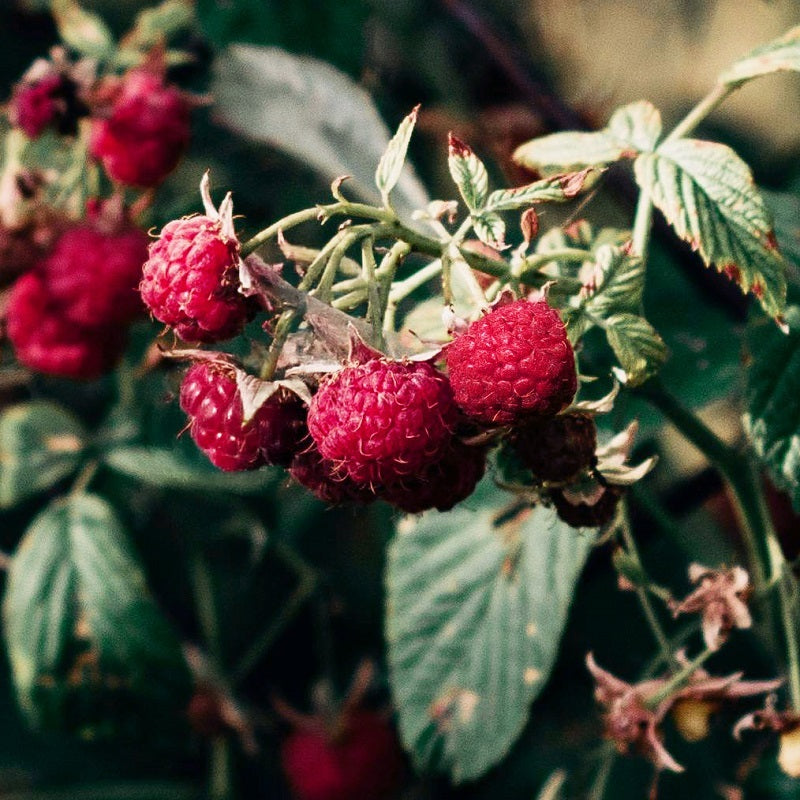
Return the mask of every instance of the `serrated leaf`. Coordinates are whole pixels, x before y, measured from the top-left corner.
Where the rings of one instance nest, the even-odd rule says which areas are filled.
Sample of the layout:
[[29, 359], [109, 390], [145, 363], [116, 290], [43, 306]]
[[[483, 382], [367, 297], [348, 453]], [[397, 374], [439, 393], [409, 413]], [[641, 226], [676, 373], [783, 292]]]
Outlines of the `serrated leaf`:
[[225, 473], [210, 465], [203, 467], [182, 457], [171, 450], [155, 447], [132, 446], [117, 448], [106, 454], [104, 463], [114, 470], [156, 487], [199, 491], [228, 492], [234, 494], [250, 494], [262, 492], [271, 484], [274, 476], [269, 470], [233, 473]]
[[506, 226], [504, 220], [497, 213], [491, 212], [485, 212], [473, 217], [472, 221], [474, 230], [479, 239], [486, 244], [492, 247], [501, 248], [505, 247], [505, 240]]
[[562, 174], [546, 178], [521, 187], [493, 191], [488, 197], [485, 210], [497, 212], [515, 210], [526, 207], [538, 202], [562, 202], [572, 199], [578, 195], [583, 188], [591, 169], [586, 169], [579, 172]]
[[744, 418], [744, 426], [757, 454], [769, 470], [773, 479], [779, 487], [788, 491], [796, 508], [800, 509], [800, 307], [791, 306], [787, 309], [785, 318], [789, 328], [788, 336], [775, 326], [761, 322], [751, 325], [746, 342], [752, 358], [747, 376], [747, 403]]
[[[28, 720], [35, 726], [75, 727], [89, 734], [96, 723], [107, 723], [108, 704], [116, 696], [136, 695], [167, 704], [180, 703], [180, 687], [187, 684], [187, 675], [179, 643], [148, 593], [145, 578], [113, 509], [99, 496], [80, 494], [55, 502], [37, 516], [25, 534], [10, 564], [3, 605], [4, 632], [19, 704]], [[86, 692], [95, 699], [75, 713], [75, 702]]]
[[0, 415], [0, 507], [6, 508], [49, 488], [75, 471], [79, 465], [83, 454], [85, 431], [80, 422], [71, 414], [55, 403], [43, 401], [35, 401], [11, 407]]
[[418, 104], [404, 119], [400, 124], [397, 131], [391, 140], [378, 165], [375, 176], [375, 183], [386, 203], [390, 194], [399, 179], [406, 161], [408, 147], [416, 122], [419, 108]]
[[595, 252], [595, 263], [588, 281], [584, 287], [585, 307], [593, 316], [604, 317], [623, 312], [637, 313], [641, 310], [645, 271], [642, 259], [627, 252], [625, 248], [608, 244], [599, 246]]
[[[374, 186], [375, 169], [390, 140], [390, 134], [368, 93], [347, 75], [326, 63], [310, 57], [294, 55], [278, 48], [234, 44], [214, 59], [214, 78], [209, 92], [215, 97], [215, 112], [223, 124], [248, 139], [266, 143], [286, 152], [317, 171], [328, 180], [344, 175], [352, 176], [346, 186], [370, 203], [379, 199]], [[393, 202], [399, 214], [409, 216], [416, 209], [425, 207], [429, 201], [428, 194], [408, 164], [394, 187]]]
[[642, 101], [627, 105], [615, 111], [605, 129], [594, 133], [571, 132], [558, 133], [532, 140], [518, 147], [512, 156], [516, 162], [531, 169], [579, 169], [585, 167], [602, 166], [627, 157], [635, 157], [638, 153], [652, 150], [661, 134], [661, 123], [659, 111], [648, 102]]
[[488, 174], [485, 166], [471, 148], [451, 133], [449, 137], [448, 160], [449, 171], [465, 203], [471, 212], [481, 211], [486, 203], [488, 192]]
[[737, 84], [755, 77], [781, 71], [800, 71], [800, 25], [793, 28], [777, 39], [756, 48], [743, 58], [736, 62], [720, 76], [720, 82], [724, 84]]
[[99, 15], [85, 10], [77, 0], [52, 0], [51, 8], [58, 30], [59, 35], [64, 43], [81, 54], [92, 58], [103, 59], [109, 57], [113, 52], [115, 45], [114, 38], [110, 30]]
[[435, 512], [402, 522], [389, 551], [387, 579], [387, 633], [390, 679], [402, 737], [418, 769], [448, 771], [457, 783], [477, 778], [503, 758], [525, 725], [531, 701], [539, 694], [553, 666], [576, 582], [593, 540], [589, 532], [571, 529], [549, 508], [526, 509], [504, 521], [502, 513], [512, 499], [486, 479], [469, 501], [444, 514]]
[[652, 326], [644, 318], [630, 313], [621, 313], [608, 318], [605, 325], [605, 329], [608, 341], [625, 373], [625, 381], [628, 385], [635, 386], [640, 384], [656, 373], [667, 357], [667, 349], [662, 339]]
[[664, 143], [654, 154], [643, 154], [634, 162], [636, 178], [643, 191], [647, 192], [681, 238], [698, 251], [707, 265], [713, 265], [737, 283], [743, 292], [752, 291], [770, 316], [779, 316], [785, 304], [786, 290], [785, 265], [777, 246], [768, 209], [754, 184], [750, 168], [728, 146], [689, 138]]

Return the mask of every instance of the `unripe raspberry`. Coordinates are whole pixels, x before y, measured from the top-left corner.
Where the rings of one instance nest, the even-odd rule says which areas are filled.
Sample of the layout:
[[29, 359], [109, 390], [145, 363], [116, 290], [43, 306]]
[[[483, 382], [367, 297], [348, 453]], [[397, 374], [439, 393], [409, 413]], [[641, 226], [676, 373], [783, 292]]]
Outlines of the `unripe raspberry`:
[[573, 351], [558, 313], [543, 300], [535, 303], [523, 299], [495, 308], [474, 323], [447, 347], [446, 356], [452, 388], [457, 402], [466, 415], [487, 424], [512, 424], [531, 416], [554, 415], [568, 405], [577, 391], [577, 378]]
[[95, 222], [87, 222], [75, 226], [62, 233], [49, 253], [36, 267], [46, 284], [48, 293], [59, 305], [65, 318], [78, 326], [95, 327], [115, 324], [125, 326], [143, 313], [143, 308], [137, 287], [143, 263], [147, 257], [148, 239], [144, 232], [130, 225], [122, 224], [114, 230], [107, 230]]
[[460, 440], [454, 439], [442, 458], [430, 464], [420, 473], [384, 490], [380, 496], [388, 502], [407, 513], [418, 513], [434, 508], [440, 511], [446, 511], [471, 495], [486, 469], [486, 448], [465, 445]]
[[181, 91], [164, 83], [163, 77], [154, 70], [143, 68], [129, 71], [107, 117], [96, 119], [93, 124], [90, 146], [91, 155], [100, 161], [110, 177], [118, 183], [144, 188], [155, 187], [174, 169], [189, 143], [191, 103]]
[[595, 504], [591, 505], [585, 502], [574, 504], [567, 499], [561, 490], [554, 490], [549, 494], [559, 517], [573, 527], [598, 527], [607, 523], [613, 519], [616, 507], [623, 493], [622, 488], [615, 486], [607, 486]]
[[432, 462], [442, 458], [459, 415], [447, 378], [427, 362], [402, 362], [375, 358], [364, 363], [348, 366], [324, 379], [310, 406], [308, 420], [309, 430], [323, 457], [331, 461], [358, 483], [387, 486], [419, 473]]
[[46, 285], [37, 273], [31, 272], [21, 277], [15, 284], [10, 294], [6, 317], [7, 336], [13, 345], [19, 362], [38, 372], [66, 377], [87, 379], [98, 377], [112, 368], [121, 355], [125, 345], [125, 330], [118, 326], [87, 328], [76, 325], [63, 316], [61, 306], [49, 296]]
[[180, 393], [180, 406], [190, 419], [189, 428], [192, 438], [213, 464], [224, 471], [234, 471], [254, 469], [268, 463], [288, 464], [306, 435], [304, 407], [299, 399], [279, 389], [260, 406], [250, 420], [245, 423], [242, 400], [233, 369], [224, 365], [203, 361], [194, 364], [183, 377]]
[[544, 418], [531, 418], [512, 432], [512, 440], [522, 462], [540, 481], [567, 482], [592, 465], [595, 458], [596, 440], [596, 430], [594, 420], [588, 414], [570, 413]]
[[371, 711], [358, 711], [347, 715], [345, 722], [335, 733], [329, 734], [322, 724], [313, 728], [295, 730], [284, 742], [281, 749], [281, 759], [284, 771], [296, 800], [390, 800], [398, 788], [403, 768], [400, 748], [390, 723], [380, 715]]
[[377, 498], [372, 488], [355, 482], [341, 470], [337, 470], [334, 463], [322, 457], [314, 443], [309, 443], [305, 449], [299, 451], [292, 460], [288, 473], [300, 484], [309, 490], [319, 499], [331, 506], [349, 503], [367, 504]]
[[223, 235], [221, 222], [205, 215], [169, 222], [162, 231], [159, 239], [150, 246], [149, 256], [144, 266], [140, 289], [142, 298], [156, 319], [172, 327], [186, 341], [213, 342], [231, 338], [239, 333], [250, 316], [253, 306], [238, 290], [238, 240]]

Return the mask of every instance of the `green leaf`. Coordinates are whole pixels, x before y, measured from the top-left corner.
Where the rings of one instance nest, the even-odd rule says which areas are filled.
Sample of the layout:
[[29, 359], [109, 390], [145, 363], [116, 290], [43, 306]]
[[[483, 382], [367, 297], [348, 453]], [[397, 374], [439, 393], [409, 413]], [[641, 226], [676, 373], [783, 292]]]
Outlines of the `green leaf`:
[[561, 202], [572, 199], [580, 193], [583, 188], [591, 169], [586, 169], [579, 172], [555, 175], [521, 187], [494, 191], [488, 197], [485, 210], [498, 212], [503, 211], [517, 210], [543, 201], [556, 202]]
[[800, 306], [790, 306], [785, 314], [790, 334], [784, 334], [776, 326], [758, 321], [748, 330], [747, 345], [752, 357], [747, 378], [747, 401], [744, 426], [757, 454], [769, 470], [772, 477], [778, 486], [788, 491], [796, 508], [800, 508]]
[[656, 373], [667, 357], [667, 349], [662, 339], [652, 326], [642, 317], [629, 313], [621, 313], [608, 318], [604, 326], [608, 340], [625, 374], [625, 381], [628, 385], [637, 386]]
[[768, 314], [779, 317], [784, 307], [786, 294], [785, 264], [777, 246], [768, 209], [754, 184], [750, 168], [729, 147], [716, 143], [690, 139], [679, 139], [662, 144], [654, 154], [642, 154], [635, 162], [636, 179], [643, 191], [647, 192], [681, 238], [698, 251], [707, 265], [714, 265], [738, 284], [744, 292], [753, 291]]
[[[374, 187], [375, 167], [385, 152], [390, 140], [390, 134], [368, 93], [348, 76], [328, 64], [306, 56], [297, 56], [274, 47], [233, 45], [214, 60], [214, 77], [210, 90], [215, 99], [215, 111], [222, 123], [245, 138], [264, 143], [284, 151], [318, 172], [328, 181], [344, 175], [351, 176], [346, 186], [368, 202], [378, 201], [378, 194]], [[416, 209], [425, 207], [429, 201], [427, 192], [408, 165], [398, 180], [392, 197], [399, 214], [409, 216]]]
[[480, 240], [491, 247], [500, 248], [505, 247], [505, 241], [506, 225], [502, 218], [497, 213], [491, 212], [484, 212], [472, 218], [474, 231]]
[[526, 723], [530, 702], [540, 693], [554, 664], [575, 585], [593, 540], [589, 532], [571, 529], [548, 508], [523, 509], [509, 518], [503, 511], [512, 498], [486, 479], [469, 501], [446, 513], [431, 512], [420, 518], [407, 518], [401, 522], [388, 555], [386, 622], [390, 679], [402, 737], [418, 769], [447, 770], [458, 783], [479, 777], [504, 757]]
[[163, 448], [139, 446], [128, 446], [114, 449], [105, 456], [104, 463], [116, 471], [158, 488], [250, 494], [263, 492], [273, 482], [274, 474], [268, 470], [232, 473], [225, 473], [212, 466], [189, 460], [171, 450]]
[[652, 151], [661, 133], [661, 123], [659, 111], [649, 103], [642, 101], [624, 106], [614, 113], [605, 129], [592, 133], [572, 132], [558, 133], [532, 140], [518, 147], [513, 156], [516, 162], [531, 169], [576, 169], [608, 164], [624, 158], [635, 157], [638, 153]]
[[482, 210], [486, 203], [488, 192], [488, 174], [485, 166], [471, 148], [451, 133], [449, 137], [448, 158], [449, 171], [465, 203], [471, 212], [478, 212]]
[[113, 52], [115, 44], [113, 35], [100, 16], [96, 14], [83, 9], [77, 0], [52, 0], [51, 9], [61, 38], [65, 44], [77, 51], [82, 55], [93, 58], [102, 59], [109, 57]]
[[171, 38], [177, 34], [192, 27], [195, 19], [194, 4], [189, 0], [164, 0], [159, 5], [144, 9], [138, 14], [132, 30], [124, 37], [122, 44], [127, 48], [145, 50]]
[[756, 48], [743, 58], [736, 62], [720, 76], [720, 82], [724, 84], [738, 84], [756, 77], [780, 71], [800, 71], [800, 25], [793, 28], [777, 39]]
[[384, 203], [388, 204], [389, 195], [399, 179], [406, 161], [408, 147], [416, 122], [419, 108], [418, 104], [403, 120], [400, 124], [397, 131], [391, 140], [378, 165], [375, 176], [376, 185], [381, 193]]
[[644, 286], [645, 269], [641, 257], [629, 254], [626, 248], [609, 244], [599, 245], [595, 253], [595, 263], [589, 278], [585, 284], [586, 292], [585, 308], [594, 316], [604, 318], [620, 312], [638, 313], [641, 309]]
[[11, 407], [0, 415], [0, 507], [6, 508], [49, 488], [57, 482], [73, 473], [79, 465], [83, 454], [85, 432], [80, 422], [68, 412], [56, 404], [44, 401], [35, 401]]
[[[3, 606], [4, 631], [18, 699], [25, 716], [34, 726], [76, 727], [89, 734], [95, 723], [105, 723], [110, 699], [128, 693], [165, 703], [178, 701], [175, 688], [186, 682], [186, 670], [179, 643], [147, 591], [145, 577], [122, 528], [111, 507], [99, 496], [80, 494], [53, 503], [33, 520], [10, 564]], [[74, 719], [76, 701], [86, 689], [96, 704], [95, 709], [81, 708], [80, 719]]]

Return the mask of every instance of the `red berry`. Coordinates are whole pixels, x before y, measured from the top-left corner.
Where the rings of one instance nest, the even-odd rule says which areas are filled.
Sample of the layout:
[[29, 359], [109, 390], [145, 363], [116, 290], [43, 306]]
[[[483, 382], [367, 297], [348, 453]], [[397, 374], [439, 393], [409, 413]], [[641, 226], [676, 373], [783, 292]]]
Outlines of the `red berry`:
[[586, 414], [570, 413], [547, 418], [531, 418], [513, 432], [512, 440], [521, 460], [540, 481], [567, 482], [592, 465], [595, 457], [596, 441], [596, 430], [594, 420]]
[[577, 378], [573, 351], [558, 313], [543, 300], [535, 303], [520, 300], [493, 308], [487, 315], [473, 323], [447, 347], [446, 356], [452, 388], [457, 402], [466, 415], [487, 424], [510, 424], [530, 416], [556, 414], [570, 403], [577, 389]]
[[76, 84], [67, 76], [55, 71], [51, 71], [34, 80], [22, 80], [15, 88], [9, 106], [9, 117], [12, 124], [22, 129], [28, 138], [36, 139], [48, 128], [53, 128], [59, 133], [73, 135], [77, 132], [77, 121], [89, 111], [78, 98]]
[[76, 325], [63, 316], [60, 304], [51, 298], [40, 275], [34, 271], [21, 277], [15, 284], [10, 294], [6, 318], [7, 333], [20, 363], [39, 372], [73, 378], [95, 378], [111, 369], [121, 355], [125, 344], [125, 330], [117, 326], [88, 328]]
[[190, 419], [189, 431], [193, 439], [214, 465], [225, 471], [253, 470], [267, 463], [287, 464], [305, 436], [302, 402], [280, 390], [263, 403], [247, 423], [243, 421], [244, 409], [233, 369], [220, 364], [203, 361], [193, 365], [184, 376], [180, 392], [180, 406]]
[[370, 487], [355, 482], [341, 470], [337, 470], [334, 463], [322, 457], [313, 443], [308, 443], [305, 449], [299, 451], [292, 460], [289, 472], [294, 479], [328, 505], [340, 505], [346, 503], [368, 503], [375, 499], [376, 495]]
[[128, 73], [107, 117], [96, 119], [93, 124], [90, 147], [92, 156], [100, 160], [109, 176], [115, 181], [127, 185], [145, 188], [156, 186], [174, 169], [189, 143], [191, 104], [179, 89], [165, 84], [162, 76], [148, 69], [137, 69]]
[[358, 711], [347, 716], [343, 729], [330, 736], [322, 729], [296, 730], [283, 742], [281, 754], [282, 765], [296, 800], [387, 800], [395, 795], [402, 773], [402, 759], [396, 736], [390, 723], [377, 713], [368, 711]]
[[45, 282], [48, 293], [62, 310], [62, 315], [72, 323], [86, 327], [95, 327], [115, 324], [126, 325], [142, 314], [143, 308], [137, 289], [143, 263], [147, 257], [148, 238], [144, 232], [132, 226], [124, 225], [113, 231], [108, 231], [94, 223], [88, 222], [75, 226], [61, 234], [50, 252], [36, 267]]
[[388, 502], [408, 513], [418, 513], [434, 508], [440, 511], [446, 511], [471, 495], [476, 485], [485, 472], [486, 462], [486, 448], [465, 445], [460, 440], [454, 439], [442, 458], [430, 464], [417, 475], [410, 478], [383, 491], [380, 496]]
[[327, 377], [322, 383], [310, 406], [308, 420], [309, 430], [322, 455], [348, 474], [357, 483], [387, 486], [417, 474], [431, 462], [439, 459], [448, 445], [459, 414], [447, 378], [428, 363], [391, 361], [383, 359], [375, 359], [348, 367]]
[[622, 488], [615, 486], [606, 486], [596, 503], [591, 505], [585, 502], [573, 503], [565, 496], [562, 490], [554, 490], [549, 494], [559, 517], [573, 527], [597, 527], [605, 524], [613, 519], [616, 507], [623, 493]]
[[159, 239], [150, 246], [149, 258], [144, 265], [140, 289], [142, 298], [156, 319], [175, 328], [176, 332], [186, 341], [213, 342], [231, 338], [239, 333], [251, 314], [252, 305], [238, 290], [238, 241], [224, 238], [221, 231], [221, 223], [206, 216], [196, 216], [170, 222], [164, 228]]

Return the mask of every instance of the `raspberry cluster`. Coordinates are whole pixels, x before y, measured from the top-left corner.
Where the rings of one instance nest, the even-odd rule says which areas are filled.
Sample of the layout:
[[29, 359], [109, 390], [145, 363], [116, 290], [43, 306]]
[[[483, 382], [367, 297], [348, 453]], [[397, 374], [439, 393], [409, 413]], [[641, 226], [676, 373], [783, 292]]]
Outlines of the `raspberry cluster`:
[[65, 377], [88, 379], [97, 377], [112, 368], [121, 355], [126, 341], [126, 328], [143, 310], [136, 288], [142, 264], [147, 254], [147, 235], [121, 218], [108, 219], [99, 207], [82, 223], [71, 225], [59, 235], [49, 252], [35, 262], [32, 269], [17, 280], [10, 293], [6, 314], [6, 332], [20, 362], [36, 371]]

